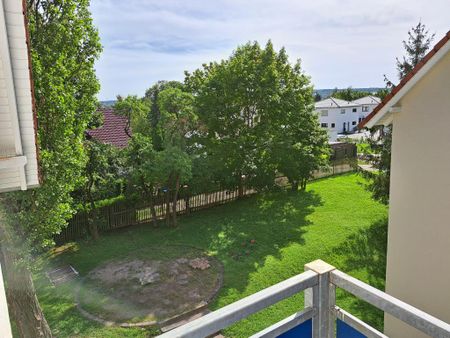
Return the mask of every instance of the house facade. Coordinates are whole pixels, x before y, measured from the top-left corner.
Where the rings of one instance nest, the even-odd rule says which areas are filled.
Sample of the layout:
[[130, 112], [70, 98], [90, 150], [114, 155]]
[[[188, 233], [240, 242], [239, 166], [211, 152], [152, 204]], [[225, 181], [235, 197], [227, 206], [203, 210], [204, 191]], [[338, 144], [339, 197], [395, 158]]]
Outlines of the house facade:
[[367, 96], [354, 101], [347, 101], [331, 97], [315, 103], [315, 108], [318, 114], [321, 127], [327, 129], [331, 141], [335, 141], [338, 134], [352, 133], [357, 129], [357, 125], [367, 116], [371, 113], [376, 106], [380, 103], [380, 99], [374, 96]]
[[[444, 321], [450, 322], [450, 175], [450, 134], [447, 129], [450, 121], [450, 30], [415, 68], [410, 72], [361, 125], [370, 128], [376, 125], [393, 125], [389, 213], [386, 284], [386, 292]], [[385, 332], [389, 337], [427, 337], [389, 315], [385, 315]]]

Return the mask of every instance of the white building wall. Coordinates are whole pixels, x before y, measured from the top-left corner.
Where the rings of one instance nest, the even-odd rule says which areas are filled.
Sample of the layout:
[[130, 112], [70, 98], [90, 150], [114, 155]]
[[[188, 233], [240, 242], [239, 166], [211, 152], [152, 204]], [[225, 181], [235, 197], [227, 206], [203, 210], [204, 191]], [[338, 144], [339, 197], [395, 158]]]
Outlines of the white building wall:
[[22, 1], [18, 0], [2, 0], [0, 4], [0, 131], [0, 158], [10, 158], [23, 155], [26, 157], [26, 165], [15, 169], [7, 167], [0, 162], [0, 191], [5, 191], [34, 187], [39, 184], [37, 157], [35, 141], [35, 134], [29, 64]]
[[[336, 132], [340, 134], [346, 132], [352, 132], [356, 127], [358, 123], [358, 117], [360, 116], [361, 108], [362, 107], [354, 106], [352, 107], [334, 108], [321, 108], [317, 110], [319, 115], [319, 120], [321, 124], [326, 123], [328, 127], [322, 126], [332, 132]], [[327, 111], [327, 116], [322, 115]], [[353, 112], [353, 109], [356, 109], [356, 112]]]

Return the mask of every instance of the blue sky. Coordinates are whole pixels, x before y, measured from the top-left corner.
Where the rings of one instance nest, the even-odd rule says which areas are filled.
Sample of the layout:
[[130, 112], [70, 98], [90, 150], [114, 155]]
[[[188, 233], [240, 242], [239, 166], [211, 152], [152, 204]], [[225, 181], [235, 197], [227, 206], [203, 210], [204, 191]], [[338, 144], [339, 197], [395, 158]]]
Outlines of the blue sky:
[[142, 95], [156, 80], [184, 80], [184, 70], [194, 70], [206, 62], [227, 58], [237, 45], [256, 40], [262, 44], [271, 39], [276, 48], [285, 47], [292, 61], [300, 58], [305, 72], [309, 75], [316, 88], [383, 86], [383, 73], [396, 80], [395, 57], [403, 54], [401, 41], [407, 37], [407, 31], [421, 19], [436, 36], [435, 43], [450, 29], [450, 0], [379, 0], [375, 1], [357, 0], [271, 0], [156, 0], [92, 0], [91, 7], [95, 24], [99, 30], [104, 50], [96, 66], [101, 85], [100, 100], [114, 99], [118, 95]]

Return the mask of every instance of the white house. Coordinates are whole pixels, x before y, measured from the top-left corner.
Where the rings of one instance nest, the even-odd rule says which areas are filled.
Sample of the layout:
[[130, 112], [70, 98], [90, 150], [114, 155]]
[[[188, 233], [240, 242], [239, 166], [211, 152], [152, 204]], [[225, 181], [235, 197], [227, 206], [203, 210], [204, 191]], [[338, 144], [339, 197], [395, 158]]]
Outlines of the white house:
[[[32, 88], [28, 42], [23, 5], [26, 3], [19, 0], [1, 0], [0, 5], [0, 192], [31, 188], [39, 185], [39, 179], [35, 131], [36, 130]], [[0, 267], [0, 337], [12, 337], [2, 276]]]
[[[392, 140], [388, 238], [386, 282], [386, 292], [444, 321], [450, 322], [450, 136], [448, 129], [450, 121], [450, 30], [424, 58], [392, 91], [361, 125], [370, 128], [376, 125], [393, 125]], [[389, 315], [385, 315], [385, 334], [394, 337], [425, 337], [425, 335]]]
[[351, 133], [357, 129], [357, 125], [367, 116], [372, 112], [375, 107], [379, 104], [381, 100], [374, 96], [367, 96], [354, 101], [347, 101], [331, 97], [315, 103], [315, 108], [318, 113], [321, 127], [328, 130], [331, 142], [332, 141], [336, 140], [338, 134]]
[[352, 102], [356, 104], [361, 105], [361, 112], [358, 118], [358, 123], [364, 120], [375, 108], [381, 101], [380, 98], [379, 98], [375, 96], [369, 95], [353, 101]]

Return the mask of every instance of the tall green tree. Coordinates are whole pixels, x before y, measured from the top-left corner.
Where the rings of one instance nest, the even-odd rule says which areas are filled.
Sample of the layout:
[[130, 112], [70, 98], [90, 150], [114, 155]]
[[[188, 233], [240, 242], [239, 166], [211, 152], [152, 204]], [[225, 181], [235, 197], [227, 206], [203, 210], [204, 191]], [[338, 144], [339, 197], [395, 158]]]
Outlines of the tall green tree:
[[130, 95], [124, 98], [118, 95], [116, 103], [115, 101], [114, 107], [115, 112], [124, 116], [128, 119], [128, 123], [127, 132], [130, 137], [134, 133], [139, 133], [143, 135], [150, 135], [152, 129], [149, 120], [150, 106], [150, 102], [143, 98], [139, 98], [134, 95]]
[[[375, 162], [375, 167], [379, 170], [377, 175], [374, 175], [369, 187], [372, 192], [374, 198], [386, 204], [389, 204], [390, 171], [391, 155], [392, 133], [392, 125], [385, 127], [377, 127], [372, 130], [373, 139], [371, 141], [373, 150], [380, 153], [380, 157]], [[424, 24], [420, 22], [408, 31], [408, 40], [402, 41], [405, 52], [401, 60], [396, 57], [396, 64], [399, 80], [402, 80], [425, 56], [434, 38], [434, 34], [430, 35]], [[392, 87], [392, 82], [385, 77], [387, 87]], [[387, 94], [388, 90], [380, 92], [381, 96]]]
[[161, 132], [162, 132], [158, 127], [161, 116], [160, 106], [158, 102], [159, 100], [159, 95], [163, 90], [171, 88], [175, 88], [183, 90], [184, 86], [183, 83], [176, 81], [159, 81], [147, 89], [145, 93], [144, 100], [149, 104], [150, 108], [148, 118], [150, 122], [152, 140], [155, 150], [161, 150], [163, 147], [163, 142]]
[[[301, 135], [319, 128], [317, 117], [313, 112], [313, 90], [308, 77], [301, 70], [300, 63], [290, 64], [285, 50], [275, 51], [270, 40], [263, 49], [258, 43], [248, 43], [237, 48], [228, 59], [208, 64], [192, 73], [186, 73], [186, 87], [193, 92], [195, 99], [195, 109], [199, 116], [198, 141], [207, 155], [206, 159], [212, 163], [217, 180], [221, 182], [223, 187], [232, 188], [239, 187], [240, 196], [243, 196], [244, 185], [261, 189], [272, 186], [278, 170], [288, 169], [280, 163], [288, 163], [280, 158], [279, 148], [286, 149], [281, 143], [286, 142], [285, 147], [291, 147], [296, 143], [303, 152], [310, 144], [306, 137], [299, 140], [293, 129], [305, 131]], [[284, 141], [289, 134], [290, 140]], [[288, 155], [288, 150], [282, 153]]]
[[134, 133], [130, 142], [126, 150], [126, 161], [128, 181], [126, 192], [133, 199], [137, 196], [141, 199], [143, 198], [149, 202], [153, 225], [158, 226], [155, 205], [155, 199], [161, 186], [161, 182], [163, 178], [164, 174], [163, 170], [159, 164], [158, 152], [154, 150], [152, 141], [149, 136], [138, 133]]
[[4, 209], [3, 215], [7, 220], [1, 223], [1, 245], [7, 290], [7, 298], [11, 315], [21, 337], [52, 337], [51, 332], [37, 299], [29, 267], [31, 255], [53, 244], [53, 235], [61, 231], [74, 211], [72, 203], [71, 192], [83, 182], [82, 172], [86, 162], [86, 158], [83, 148], [84, 131], [97, 107], [96, 95], [99, 89], [99, 84], [95, 75], [94, 64], [101, 51], [98, 33], [92, 22], [88, 0], [67, 0], [61, 1], [37, 0], [26, 0], [28, 22], [30, 34], [30, 43], [38, 125], [37, 135], [40, 154], [40, 167], [42, 175], [42, 184], [40, 188], [28, 191], [11, 194], [4, 199], [2, 205]]
[[197, 117], [193, 109], [193, 104], [194, 98], [190, 93], [184, 92], [180, 89], [171, 87], [164, 90], [159, 94], [158, 101], [159, 110], [161, 114], [157, 127], [160, 131], [163, 149], [159, 153], [159, 167], [166, 175], [164, 184], [167, 189], [172, 195], [172, 211], [170, 208], [169, 193], [165, 194], [167, 198], [166, 203], [167, 208], [166, 215], [166, 221], [168, 225], [177, 226], [177, 217], [176, 208], [180, 187], [183, 182], [187, 182], [192, 176], [192, 159], [189, 148], [190, 139], [193, 135], [197, 121]]
[[432, 42], [434, 38], [435, 34], [430, 34], [423, 23], [419, 21], [419, 23], [408, 31], [408, 39], [402, 41], [403, 46], [405, 51], [405, 55], [401, 58], [403, 59], [396, 58], [396, 65], [398, 73], [398, 76], [400, 80], [404, 78], [424, 57], [429, 49]]
[[84, 182], [80, 188], [81, 202], [84, 210], [88, 216], [88, 230], [94, 240], [99, 239], [99, 233], [97, 225], [99, 218], [97, 214], [95, 202], [103, 198], [114, 197], [110, 195], [117, 191], [117, 185], [120, 184], [120, 172], [123, 168], [121, 157], [119, 154], [120, 150], [109, 144], [103, 144], [95, 140], [86, 140], [84, 144], [84, 149], [87, 156], [87, 162], [85, 166], [83, 174], [84, 178]]

